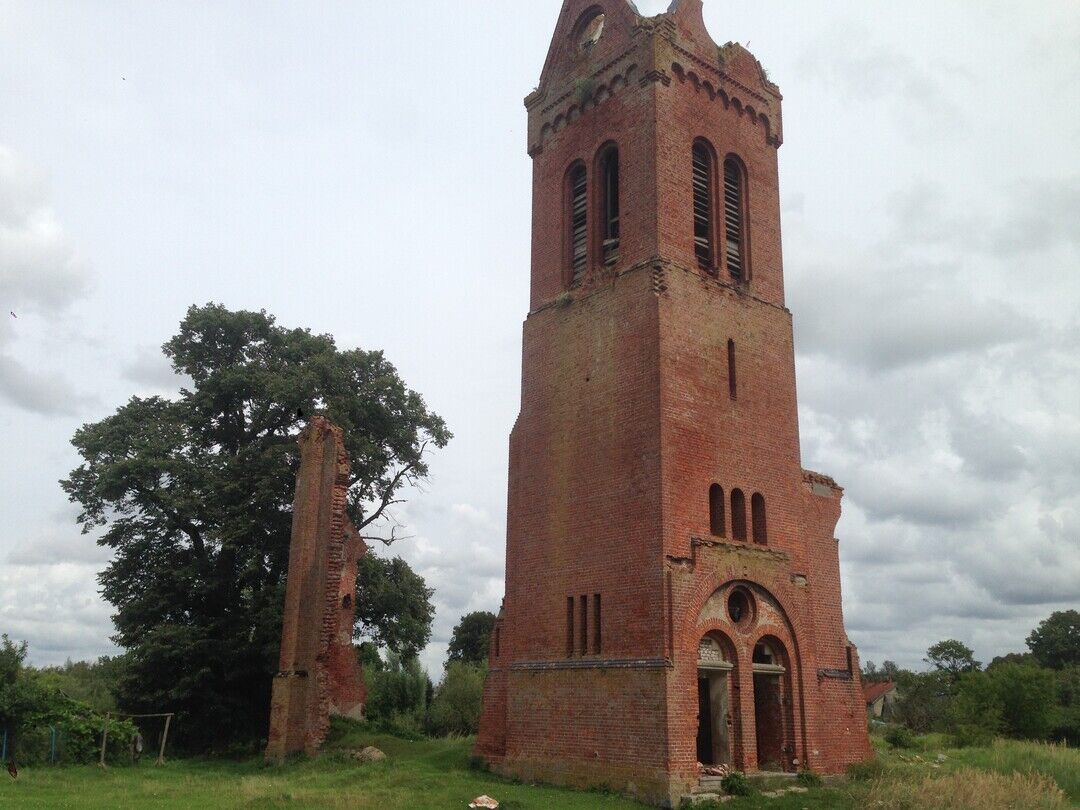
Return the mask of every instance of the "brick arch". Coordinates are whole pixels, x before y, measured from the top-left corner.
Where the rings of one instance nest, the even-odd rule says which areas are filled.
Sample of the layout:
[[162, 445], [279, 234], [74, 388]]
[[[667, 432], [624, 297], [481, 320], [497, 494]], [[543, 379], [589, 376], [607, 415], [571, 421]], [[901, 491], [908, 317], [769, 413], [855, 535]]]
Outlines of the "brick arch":
[[[787, 711], [782, 713], [782, 723], [785, 736], [789, 736], [794, 744], [799, 730], [795, 710], [795, 698], [798, 693], [801, 714], [801, 669], [797, 670], [793, 664], [790, 643], [784, 640], [783, 635], [776, 632], [777, 627], [760, 627], [751, 635], [750, 650], [751, 661], [749, 665], [753, 670], [753, 653], [759, 643], [767, 643], [780, 657], [780, 662], [786, 671], [786, 678], [781, 679], [781, 687], [787, 700]], [[794, 764], [797, 770], [804, 759], [799, 757], [799, 750], [797, 746], [786, 758], [786, 765]], [[805, 743], [802, 753], [805, 758]], [[756, 679], [754, 685], [756, 691], [757, 685]]]
[[[804, 767], [809, 767], [805, 704], [805, 677], [800, 646], [788, 609], [781, 598], [759, 583], [742, 577], [721, 575], [701, 579], [692, 591], [689, 606], [676, 625], [675, 655], [690, 660], [687, 656], [692, 655], [696, 664], [697, 646], [701, 638], [710, 632], [722, 632], [733, 640], [737, 659], [751, 669], [753, 649], [758, 640], [772, 635], [783, 644], [790, 665], [794, 720], [793, 736], [797, 737], [796, 755]], [[723, 619], [701, 621], [702, 614], [712, 597], [739, 585], [747, 587], [758, 601], [762, 593], [778, 607], [778, 621], [764, 621], [759, 606], [752, 632], [748, 634], [733, 634], [730, 620], [724, 615]], [[735, 641], [745, 638], [746, 642]]]
[[752, 667], [751, 659], [742, 656], [727, 627], [718, 622], [711, 622], [703, 626], [707, 628], [694, 644], [698, 644], [706, 638], [710, 638], [718, 642], [721, 648], [729, 658], [732, 666], [728, 683], [728, 698], [732, 719], [732, 734], [730, 738], [732, 761], [734, 768], [738, 770], [745, 770], [745, 744], [742, 726], [742, 691], [739, 687], [738, 677], [742, 667]]

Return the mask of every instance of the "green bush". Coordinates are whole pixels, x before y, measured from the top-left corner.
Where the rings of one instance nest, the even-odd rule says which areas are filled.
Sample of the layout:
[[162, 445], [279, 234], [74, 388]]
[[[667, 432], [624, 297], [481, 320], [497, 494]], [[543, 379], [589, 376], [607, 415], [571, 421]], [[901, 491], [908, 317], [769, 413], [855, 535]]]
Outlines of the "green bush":
[[1050, 670], [1031, 665], [1009, 663], [1000, 665], [988, 674], [1002, 708], [1001, 713], [1003, 731], [1010, 737], [1041, 740], [1048, 737], [1054, 725], [1056, 688], [1054, 673]]
[[392, 654], [387, 654], [387, 662], [381, 666], [368, 666], [363, 670], [367, 688], [366, 717], [373, 724], [399, 736], [403, 733], [419, 734], [423, 730], [426, 711], [428, 678], [416, 659], [402, 660]]
[[916, 747], [916, 739], [915, 735], [910, 729], [905, 726], [900, 725], [888, 728], [884, 736], [885, 740], [894, 748], [910, 749]]
[[920, 735], [931, 731], [944, 730], [945, 720], [950, 699], [952, 685], [946, 673], [938, 671], [919, 673], [904, 672], [897, 675], [897, 689], [902, 698], [897, 703], [894, 716], [896, 720]]
[[884, 773], [885, 769], [883, 764], [878, 758], [874, 758], [865, 761], [853, 763], [847, 767], [847, 773], [850, 779], [857, 781], [871, 781], [880, 778]]
[[721, 786], [728, 794], [738, 796], [748, 796], [752, 794], [752, 788], [745, 774], [736, 771], [724, 776], [721, 781]]
[[450, 661], [443, 680], [437, 688], [428, 713], [427, 727], [429, 733], [435, 736], [444, 736], [452, 734], [469, 735], [476, 733], [482, 706], [482, 698], [486, 665], [457, 661]]
[[796, 779], [800, 785], [808, 787], [817, 787], [822, 785], [823, 781], [821, 776], [814, 772], [809, 770], [803, 770], [798, 772]]
[[984, 746], [990, 744], [1002, 728], [1002, 718], [1003, 706], [997, 686], [989, 673], [973, 672], [961, 676], [956, 686], [956, 694], [948, 707], [947, 715], [949, 731], [954, 745], [961, 747]]

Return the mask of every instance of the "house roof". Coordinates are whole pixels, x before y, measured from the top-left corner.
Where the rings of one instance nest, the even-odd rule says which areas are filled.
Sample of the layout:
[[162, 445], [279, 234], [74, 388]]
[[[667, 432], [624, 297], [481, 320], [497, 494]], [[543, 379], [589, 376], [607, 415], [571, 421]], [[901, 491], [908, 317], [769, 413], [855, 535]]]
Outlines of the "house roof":
[[870, 704], [874, 702], [884, 695], [895, 690], [896, 686], [894, 682], [889, 681], [887, 682], [880, 682], [864, 683], [863, 688], [865, 703]]

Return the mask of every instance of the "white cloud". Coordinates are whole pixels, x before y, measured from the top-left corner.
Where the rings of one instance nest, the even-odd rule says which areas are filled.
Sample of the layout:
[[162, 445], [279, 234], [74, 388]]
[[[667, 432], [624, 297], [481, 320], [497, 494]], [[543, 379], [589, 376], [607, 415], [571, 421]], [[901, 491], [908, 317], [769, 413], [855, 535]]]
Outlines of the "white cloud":
[[76, 258], [75, 251], [48, 203], [45, 184], [41, 176], [19, 159], [12, 150], [0, 143], [0, 304], [4, 322], [0, 329], [0, 398], [25, 410], [46, 415], [73, 414], [76, 401], [81, 401], [61, 372], [39, 369], [36, 362], [29, 362], [16, 357], [16, 341], [20, 332], [28, 329], [55, 328], [54, 320], [69, 305], [87, 293], [89, 279], [85, 266]]

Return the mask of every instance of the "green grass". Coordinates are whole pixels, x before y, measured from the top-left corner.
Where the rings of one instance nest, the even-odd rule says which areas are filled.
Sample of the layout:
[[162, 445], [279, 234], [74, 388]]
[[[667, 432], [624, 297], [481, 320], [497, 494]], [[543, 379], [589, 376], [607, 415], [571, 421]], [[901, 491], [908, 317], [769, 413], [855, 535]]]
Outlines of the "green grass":
[[[103, 771], [95, 766], [22, 768], [17, 781], [0, 771], [0, 808], [246, 808], [339, 808], [343, 810], [437, 808], [465, 808], [474, 797], [485, 794], [497, 797], [503, 808], [523, 810], [545, 808], [639, 810], [644, 806], [618, 796], [520, 784], [469, 767], [472, 739], [450, 739], [409, 741], [356, 726], [349, 728], [337, 723], [334, 738], [325, 755], [316, 760], [299, 760], [281, 768], [265, 767], [261, 761], [177, 760], [158, 767], [146, 761], [137, 766], [117, 766]], [[347, 751], [374, 744], [389, 756], [386, 762], [359, 764], [348, 758]]]
[[[92, 766], [24, 769], [16, 782], [0, 773], [0, 808], [343, 808], [362, 810], [366, 808], [464, 808], [472, 798], [485, 793], [498, 799], [506, 810], [553, 808], [640, 809], [644, 806], [614, 795], [516, 783], [469, 767], [471, 739], [455, 739], [410, 741], [360, 725], [337, 723], [326, 754], [317, 760], [299, 760], [283, 768], [266, 767], [260, 761], [178, 760], [159, 768], [146, 761], [138, 766], [117, 766], [104, 771]], [[888, 796], [890, 786], [911, 786], [927, 779], [957, 775], [961, 779], [971, 770], [1003, 774], [1041, 774], [1053, 779], [1074, 805], [1080, 807], [1080, 750], [1014, 741], [1000, 741], [991, 748], [948, 749], [946, 738], [932, 735], [918, 739], [914, 749], [894, 750], [874, 739], [883, 774], [878, 783], [835, 780], [805, 792], [770, 798], [757, 794], [717, 806], [734, 810], [769, 808], [776, 810], [853, 810], [864, 807], [869, 793]], [[359, 764], [349, 759], [346, 752], [373, 744], [390, 757], [385, 763]], [[796, 785], [794, 779], [755, 785], [759, 791]]]

